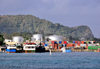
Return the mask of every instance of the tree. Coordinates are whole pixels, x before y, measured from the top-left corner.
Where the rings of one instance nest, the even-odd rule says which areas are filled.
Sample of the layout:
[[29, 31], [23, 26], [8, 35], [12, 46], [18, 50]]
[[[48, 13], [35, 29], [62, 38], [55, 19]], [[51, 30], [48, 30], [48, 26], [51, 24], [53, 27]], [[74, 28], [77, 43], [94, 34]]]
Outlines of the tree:
[[100, 44], [100, 38], [94, 38], [94, 42], [95, 40], [98, 44], [99, 41]]
[[3, 35], [0, 35], [0, 45], [3, 45], [4, 40]]

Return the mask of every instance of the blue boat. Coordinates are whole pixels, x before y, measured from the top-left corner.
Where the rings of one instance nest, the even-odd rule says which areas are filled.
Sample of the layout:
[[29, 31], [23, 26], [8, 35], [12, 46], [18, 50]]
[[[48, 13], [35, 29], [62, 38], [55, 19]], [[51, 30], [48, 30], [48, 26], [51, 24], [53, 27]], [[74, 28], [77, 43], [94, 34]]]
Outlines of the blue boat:
[[9, 53], [16, 53], [16, 46], [7, 46], [6, 52]]
[[64, 47], [61, 49], [63, 53], [68, 53], [72, 52], [71, 49], [72, 48], [66, 48]]
[[65, 50], [65, 52], [69, 52], [67, 53], [72, 52], [70, 48], [69, 50]]

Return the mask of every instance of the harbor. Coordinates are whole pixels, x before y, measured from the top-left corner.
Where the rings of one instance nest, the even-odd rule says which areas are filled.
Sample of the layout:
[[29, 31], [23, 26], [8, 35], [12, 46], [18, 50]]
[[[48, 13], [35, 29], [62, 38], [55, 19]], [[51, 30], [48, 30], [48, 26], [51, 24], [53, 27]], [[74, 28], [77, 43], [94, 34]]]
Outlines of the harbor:
[[100, 19], [100, 0], [0, 0], [0, 69], [100, 69]]
[[13, 39], [5, 39], [4, 43], [6, 44], [2, 46], [0, 46], [0, 51], [6, 53], [36, 53], [40, 52], [38, 53], [45, 52], [51, 52], [49, 53], [56, 52], [61, 52], [65, 53], [76, 52], [100, 52], [100, 44], [98, 42], [89, 40], [87, 41], [73, 41], [71, 42], [65, 39], [65, 37], [57, 35], [55, 35], [45, 36], [45, 39], [43, 39], [43, 35], [41, 34], [34, 34], [31, 38], [30, 40], [26, 40], [25, 42], [25, 38], [24, 38], [21, 36], [15, 36], [11, 38]]

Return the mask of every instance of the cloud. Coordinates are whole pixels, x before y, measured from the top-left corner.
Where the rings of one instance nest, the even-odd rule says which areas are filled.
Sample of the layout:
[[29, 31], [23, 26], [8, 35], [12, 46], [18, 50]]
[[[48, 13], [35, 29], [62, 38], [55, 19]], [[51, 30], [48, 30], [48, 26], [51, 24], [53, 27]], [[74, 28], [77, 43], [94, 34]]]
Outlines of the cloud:
[[100, 37], [100, 31], [98, 31], [100, 24], [100, 0], [0, 0], [0, 14], [32, 14], [41, 18], [43, 18], [51, 21], [60, 23], [64, 25], [71, 26], [83, 25], [87, 25], [91, 27], [90, 28], [94, 31], [92, 32], [96, 35], [94, 36]]

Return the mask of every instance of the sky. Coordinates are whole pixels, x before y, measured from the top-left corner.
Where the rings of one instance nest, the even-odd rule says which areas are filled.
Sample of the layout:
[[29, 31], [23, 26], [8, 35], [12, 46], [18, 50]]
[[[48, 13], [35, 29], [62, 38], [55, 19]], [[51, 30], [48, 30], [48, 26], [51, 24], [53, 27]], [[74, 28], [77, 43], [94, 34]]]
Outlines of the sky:
[[18, 14], [25, 15], [23, 14], [27, 15], [28, 14], [36, 16], [42, 19], [45, 19], [53, 22], [54, 23], [59, 23], [65, 26], [73, 27], [75, 26], [86, 25], [90, 27], [95, 37], [100, 38], [100, 30], [99, 32], [100, 26], [99, 28], [100, 24], [100, 0], [0, 0], [0, 15], [20, 15]]

